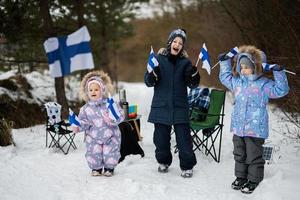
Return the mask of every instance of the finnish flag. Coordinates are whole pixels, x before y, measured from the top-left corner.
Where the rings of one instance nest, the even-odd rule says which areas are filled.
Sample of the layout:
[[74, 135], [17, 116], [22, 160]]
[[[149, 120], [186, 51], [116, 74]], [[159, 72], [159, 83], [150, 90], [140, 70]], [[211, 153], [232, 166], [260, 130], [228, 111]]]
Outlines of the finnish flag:
[[204, 42], [203, 45], [203, 46], [200, 51], [199, 58], [201, 59], [202, 63], [202, 68], [207, 70], [207, 71], [210, 76], [211, 70], [211, 66], [210, 59], [207, 48]]
[[231, 58], [237, 54], [238, 54], [239, 51], [238, 47], [235, 47], [231, 49], [230, 52], [229, 51], [226, 55], [230, 58]]
[[113, 98], [110, 97], [110, 94], [109, 97], [107, 99], [107, 107], [109, 110], [109, 115], [110, 119], [117, 121], [121, 116], [121, 113], [120, 113], [118, 108], [116, 104], [113, 99]]
[[155, 67], [157, 67], [159, 64], [155, 56], [152, 46], [151, 45], [151, 50], [149, 55], [147, 67], [148, 72], [151, 73]]
[[72, 126], [76, 125], [74, 126], [80, 126], [80, 123], [78, 118], [76, 114], [69, 108], [69, 122]]
[[262, 68], [263, 66], [264, 71], [269, 71], [278, 64], [272, 64], [262, 63]]
[[87, 27], [83, 25], [83, 27], [71, 34], [67, 36], [55, 37], [48, 38], [44, 43], [44, 48], [47, 54], [49, 66], [50, 74], [53, 78], [57, 77], [61, 77], [69, 74], [75, 71], [79, 70], [90, 69], [94, 68], [94, 64], [89, 41], [91, 38], [88, 31]]

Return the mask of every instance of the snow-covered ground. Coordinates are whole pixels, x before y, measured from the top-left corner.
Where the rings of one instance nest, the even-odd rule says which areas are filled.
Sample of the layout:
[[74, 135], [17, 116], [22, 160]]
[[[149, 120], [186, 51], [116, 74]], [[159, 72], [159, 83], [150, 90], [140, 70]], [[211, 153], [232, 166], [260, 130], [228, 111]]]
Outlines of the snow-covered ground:
[[[95, 200], [108, 199], [132, 200], [136, 199], [171, 200], [193, 199], [218, 200], [228, 199], [233, 200], [247, 199], [284, 200], [294, 200], [299, 199], [300, 193], [299, 187], [300, 183], [300, 144], [279, 134], [285, 124], [279, 121], [280, 111], [270, 112], [270, 139], [266, 142], [275, 147], [275, 152], [271, 163], [265, 165], [265, 178], [254, 193], [250, 195], [246, 195], [231, 189], [231, 183], [235, 178], [233, 174], [234, 164], [232, 153], [233, 146], [231, 140], [232, 136], [229, 132], [230, 118], [232, 106], [232, 100], [229, 93], [226, 98], [225, 115], [222, 149], [221, 162], [217, 163], [197, 150], [196, 154], [198, 163], [194, 169], [194, 176], [190, 179], [185, 179], [180, 176], [178, 154], [174, 154], [173, 164], [167, 174], [157, 173], [157, 165], [154, 155], [154, 146], [152, 141], [153, 127], [147, 120], [153, 91], [142, 83], [123, 83], [119, 83], [126, 89], [128, 103], [138, 105], [138, 113], [142, 115], [141, 122], [141, 133], [144, 139], [140, 143], [145, 152], [145, 157], [135, 156], [128, 156], [117, 166], [114, 177], [92, 177], [84, 157], [85, 151], [83, 140], [83, 134], [78, 134], [75, 139], [78, 150], [70, 150], [69, 154], [65, 155], [55, 149], [45, 148], [45, 125], [40, 125], [24, 129], [13, 129], [13, 136], [17, 146], [0, 147], [0, 200], [7, 200]], [[76, 92], [78, 87], [70, 87]], [[171, 144], [175, 144], [174, 137]], [[33, 92], [38, 96], [38, 91]]]

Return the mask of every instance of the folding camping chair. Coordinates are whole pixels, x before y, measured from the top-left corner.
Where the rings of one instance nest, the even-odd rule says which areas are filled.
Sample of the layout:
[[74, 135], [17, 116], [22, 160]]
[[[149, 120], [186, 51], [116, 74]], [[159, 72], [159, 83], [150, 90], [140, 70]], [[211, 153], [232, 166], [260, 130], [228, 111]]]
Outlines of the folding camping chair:
[[[46, 147], [50, 148], [51, 147], [55, 147], [61, 150], [64, 154], [68, 154], [71, 146], [73, 149], [77, 149], [77, 148], [74, 142], [75, 134], [70, 129], [69, 131], [70, 124], [61, 119], [61, 105], [55, 102], [49, 102], [45, 104], [44, 105], [47, 112], [46, 129]], [[48, 136], [50, 136], [50, 142], [48, 146], [48, 143]]]
[[[220, 162], [221, 146], [223, 126], [224, 115], [225, 97], [226, 92], [221, 90], [213, 89], [212, 88], [210, 96], [210, 103], [208, 113], [204, 113], [200, 111], [197, 107], [193, 107], [191, 113], [190, 125], [193, 141], [194, 147], [194, 151], [198, 149], [200, 151], [204, 150], [205, 155], [210, 155], [216, 162]], [[205, 121], [197, 121], [199, 114], [206, 115]]]

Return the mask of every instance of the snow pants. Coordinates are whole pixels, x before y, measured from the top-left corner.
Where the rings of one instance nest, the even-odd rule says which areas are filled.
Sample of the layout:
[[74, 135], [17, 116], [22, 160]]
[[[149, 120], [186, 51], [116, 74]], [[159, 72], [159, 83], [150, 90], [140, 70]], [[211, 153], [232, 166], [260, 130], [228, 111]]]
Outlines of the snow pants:
[[101, 169], [103, 168], [114, 169], [118, 163], [120, 156], [120, 152], [121, 138], [120, 136], [116, 136], [112, 137], [109, 139], [104, 143], [98, 140], [94, 139], [93, 140], [90, 136], [86, 136], [86, 146], [87, 150], [85, 155], [88, 165], [91, 169]]
[[257, 183], [262, 181], [264, 176], [264, 167], [265, 161], [263, 158], [263, 145], [265, 140], [263, 138], [245, 137], [240, 137], [234, 134], [233, 139], [234, 149], [233, 151], [235, 163], [235, 176], [240, 178], [244, 178]]
[[[195, 155], [193, 151], [193, 147], [192, 138], [190, 132], [190, 128], [188, 123], [181, 124], [177, 124], [173, 125], [174, 127], [175, 134], [177, 146], [179, 151], [179, 155], [180, 165], [181, 170], [188, 170], [193, 168], [197, 163]], [[171, 132], [172, 126], [158, 123], [153, 124], [155, 127], [153, 140], [156, 147], [155, 154], [156, 159], [158, 163], [163, 164], [171, 165], [172, 161], [171, 144], [170, 139], [171, 141]]]

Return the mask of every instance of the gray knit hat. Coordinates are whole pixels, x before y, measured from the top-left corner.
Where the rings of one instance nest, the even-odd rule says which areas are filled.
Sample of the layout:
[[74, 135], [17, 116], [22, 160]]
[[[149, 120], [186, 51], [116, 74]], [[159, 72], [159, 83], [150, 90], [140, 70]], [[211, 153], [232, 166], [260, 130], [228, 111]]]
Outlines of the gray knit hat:
[[187, 39], [187, 37], [185, 29], [176, 29], [172, 31], [169, 35], [167, 45], [169, 46], [176, 37], [181, 37], [183, 41], [183, 46]]

